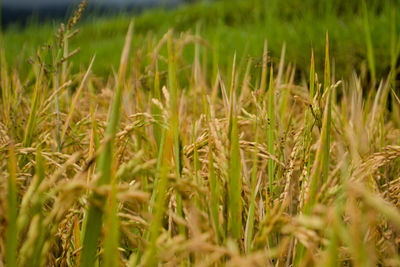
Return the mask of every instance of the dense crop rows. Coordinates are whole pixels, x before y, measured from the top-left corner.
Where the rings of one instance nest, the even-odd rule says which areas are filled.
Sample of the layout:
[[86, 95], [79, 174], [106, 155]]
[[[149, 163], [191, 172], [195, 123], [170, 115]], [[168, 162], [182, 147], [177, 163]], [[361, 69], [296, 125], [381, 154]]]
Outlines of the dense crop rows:
[[[97, 77], [90, 72], [97, 59], [95, 55], [85, 71], [74, 73], [70, 67], [74, 54], [68, 44], [76, 33], [74, 27], [82, 11], [78, 10], [68, 24], [61, 26], [54, 41], [43, 47], [30, 59], [31, 71], [26, 80], [19, 77], [17, 66], [9, 66], [1, 50], [0, 153], [0, 262], [10, 266], [116, 266], [196, 265], [201, 266], [398, 266], [400, 262], [400, 171], [400, 104], [393, 75], [365, 83], [355, 74], [344, 81], [335, 78], [334, 63], [330, 59], [328, 33], [326, 39], [324, 73], [317, 75], [314, 57], [310, 58], [310, 78], [298, 83], [295, 66], [285, 62], [285, 46], [282, 50], [279, 65], [272, 64], [268, 56], [268, 41], [260, 53], [261, 60], [233, 55], [229, 72], [220, 71], [216, 59], [209, 64], [207, 52], [218, 58], [210, 44], [198, 34], [177, 34], [169, 30], [159, 41], [149, 36], [146, 46], [131, 50], [135, 39], [133, 22], [129, 27], [119, 66], [109, 77]], [[182, 55], [183, 47], [194, 49], [191, 63]], [[371, 84], [363, 89], [360, 84]]]

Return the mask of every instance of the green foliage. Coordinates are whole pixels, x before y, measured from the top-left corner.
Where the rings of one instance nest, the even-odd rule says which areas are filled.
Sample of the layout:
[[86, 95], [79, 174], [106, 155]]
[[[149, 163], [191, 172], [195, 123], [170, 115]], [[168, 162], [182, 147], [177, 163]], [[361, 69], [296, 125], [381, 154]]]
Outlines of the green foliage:
[[[142, 43], [149, 34], [160, 38], [171, 26], [177, 31], [191, 31], [198, 21], [202, 23], [201, 34], [211, 43], [218, 39], [219, 65], [225, 68], [230, 64], [230, 56], [236, 51], [239, 57], [258, 57], [264, 38], [268, 39], [271, 58], [278, 65], [280, 49], [283, 43], [287, 43], [287, 58], [289, 62], [295, 62], [299, 69], [306, 74], [310, 56], [310, 46], [314, 47], [316, 59], [324, 58], [324, 43], [321, 37], [325, 32], [329, 32], [332, 52], [335, 56], [336, 73], [337, 77], [349, 75], [354, 69], [361, 70], [364, 61], [371, 62], [371, 48], [375, 57], [381, 59], [375, 65], [377, 75], [381, 75], [391, 64], [390, 48], [391, 38], [387, 31], [391, 26], [391, 11], [399, 8], [399, 1], [366, 1], [368, 12], [368, 49], [366, 49], [365, 34], [361, 34], [367, 25], [362, 7], [358, 1], [323, 1], [309, 0], [305, 1], [293, 0], [288, 1], [270, 0], [248, 0], [244, 1], [219, 1], [212, 3], [208, 1], [180, 7], [171, 11], [159, 9], [146, 11], [142, 14], [137, 16], [135, 26], [138, 43]], [[81, 52], [77, 55], [73, 66], [74, 70], [80, 70], [82, 65], [88, 66], [92, 56], [96, 53], [98, 62], [94, 65], [93, 72], [100, 75], [108, 74], [113, 66], [117, 67], [120, 54], [110, 51], [117, 51], [123, 44], [126, 30], [132, 15], [122, 14], [113, 18], [88, 18], [81, 26], [81, 31], [78, 37], [71, 41], [71, 46], [81, 46]], [[54, 28], [50, 23], [38, 25], [33, 24], [22, 30], [11, 26], [4, 34], [6, 54], [9, 60], [23, 67], [25, 59], [35, 53], [35, 48], [50, 36]], [[395, 25], [400, 28], [400, 20], [395, 20]], [[189, 52], [186, 60], [190, 60], [193, 52]], [[319, 67], [317, 71], [322, 72], [323, 68]]]

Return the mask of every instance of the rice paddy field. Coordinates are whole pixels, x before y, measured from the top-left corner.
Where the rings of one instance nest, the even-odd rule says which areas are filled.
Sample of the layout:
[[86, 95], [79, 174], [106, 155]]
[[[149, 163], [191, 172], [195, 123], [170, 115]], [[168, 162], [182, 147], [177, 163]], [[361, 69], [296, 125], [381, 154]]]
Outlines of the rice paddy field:
[[[376, 266], [400, 266], [400, 100], [399, 79], [400, 25], [397, 2], [380, 5], [380, 1], [326, 1], [327, 5], [308, 12], [308, 20], [299, 19], [297, 34], [296, 21], [279, 24], [276, 18], [289, 14], [291, 5], [306, 10], [318, 1], [288, 1], [277, 6], [269, 22], [277, 27], [263, 34], [261, 20], [236, 14], [226, 21], [218, 14], [246, 7], [268, 24], [268, 4], [279, 1], [253, 1], [245, 2], [196, 4], [169, 11], [153, 11], [134, 17], [122, 14], [120, 18], [79, 21], [84, 17], [84, 1], [69, 18], [55, 26], [30, 26], [20, 31], [11, 28], [0, 34], [0, 266]], [[218, 10], [215, 27], [205, 13], [195, 13], [206, 8]], [[307, 28], [315, 41], [304, 48], [300, 33]], [[108, 27], [118, 32], [124, 29], [123, 38], [99, 32]], [[316, 12], [329, 7], [335, 12], [332, 16], [318, 17]], [[187, 14], [188, 26], [179, 23], [182, 14]], [[85, 35], [98, 26], [98, 35]], [[289, 26], [295, 33], [284, 32]], [[22, 46], [20, 54], [12, 53]], [[360, 51], [356, 57], [350, 51]]]

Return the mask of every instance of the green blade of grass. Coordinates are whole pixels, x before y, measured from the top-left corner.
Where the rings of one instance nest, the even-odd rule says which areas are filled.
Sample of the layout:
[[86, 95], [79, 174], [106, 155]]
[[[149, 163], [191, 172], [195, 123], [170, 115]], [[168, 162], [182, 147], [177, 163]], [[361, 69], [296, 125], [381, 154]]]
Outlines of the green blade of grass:
[[[114, 140], [115, 135], [118, 128], [120, 118], [122, 97], [122, 84], [124, 80], [129, 56], [133, 32], [133, 23], [131, 23], [129, 27], [125, 42], [124, 49], [122, 53], [118, 80], [117, 81], [116, 91], [113, 102], [106, 131], [106, 138], [107, 142], [98, 160], [97, 172], [101, 175], [97, 182], [97, 186], [111, 183], [112, 175], [111, 169], [112, 165]], [[90, 229], [90, 231], [86, 230], [84, 236], [82, 253], [81, 258], [81, 267], [87, 267], [92, 266], [96, 257], [97, 243], [100, 237], [103, 218], [103, 208], [91, 203], [88, 210], [88, 215], [86, 229]], [[104, 207], [105, 201], [104, 197], [97, 194], [92, 194], [93, 201], [100, 202]]]
[[329, 39], [328, 32], [326, 32], [326, 39], [325, 54], [324, 73], [324, 90], [328, 90], [331, 84], [331, 76], [329, 52]]
[[[43, 67], [41, 67], [38, 74], [37, 75], [35, 84], [34, 91], [32, 98], [30, 114], [29, 115], [28, 122], [26, 126], [23, 142], [23, 146], [25, 147], [29, 147], [32, 145], [34, 132], [37, 122], [37, 115], [40, 104], [39, 98], [41, 93], [40, 88], [42, 87], [43, 71], [44, 73]], [[25, 165], [27, 160], [26, 156], [24, 156], [20, 159], [19, 163], [19, 167], [23, 167]]]
[[331, 108], [332, 102], [331, 83], [330, 63], [329, 54], [329, 45], [328, 32], [326, 35], [326, 40], [325, 63], [325, 73], [324, 78], [325, 76], [324, 87], [328, 94], [327, 97], [327, 108], [326, 113], [327, 111], [326, 124], [326, 129], [323, 130], [324, 150], [323, 165], [322, 169], [323, 171], [322, 176], [323, 174], [323, 182], [326, 182], [328, 178], [329, 167], [330, 147], [330, 141], [331, 119]]
[[[176, 168], [176, 174], [178, 182], [181, 176], [182, 167], [181, 156], [181, 149], [179, 131], [179, 121], [178, 98], [178, 93], [176, 71], [176, 54], [175, 47], [172, 40], [172, 32], [168, 37], [168, 80], [170, 96], [171, 120], [174, 148], [174, 157]], [[176, 196], [177, 208], [177, 212], [178, 216], [183, 217], [182, 199], [181, 195], [177, 191]], [[180, 235], [185, 235], [185, 229], [183, 225], [179, 224], [178, 226]]]
[[153, 218], [148, 232], [149, 236], [149, 244], [143, 257], [143, 266], [157, 266], [158, 259], [157, 254], [157, 240], [159, 236], [162, 231], [162, 223], [165, 210], [165, 204], [168, 186], [169, 163], [172, 156], [172, 148], [173, 140], [171, 128], [167, 131], [165, 138], [165, 145], [162, 146], [162, 152], [160, 158], [160, 164], [158, 176], [158, 180], [155, 190], [154, 188], [155, 193], [152, 197], [152, 199], [154, 195], [154, 207], [152, 210]]
[[[158, 61], [156, 61], [155, 71], [155, 75], [153, 89], [153, 97], [158, 100], [161, 101], [160, 87], [160, 80], [158, 66]], [[154, 138], [158, 147], [158, 149], [161, 149], [160, 143], [161, 143], [162, 127], [157, 123], [156, 122], [153, 126]], [[162, 113], [161, 109], [157, 105], [153, 105], [153, 109], [152, 111], [154, 115], [155, 118], [160, 119], [161, 119]]]
[[[100, 144], [97, 127], [97, 124], [95, 116], [95, 106], [94, 108], [95, 103], [94, 102], [92, 98], [90, 102], [90, 106], [91, 126], [91, 134], [89, 146], [88, 156], [89, 160], [93, 155], [95, 151], [99, 148]], [[81, 233], [80, 238], [80, 240], [83, 240], [85, 234], [87, 223], [87, 216], [88, 214], [86, 209], [84, 212], [82, 225], [80, 233]], [[87, 178], [86, 180], [88, 184], [90, 182], [90, 178], [93, 173], [93, 166], [92, 166], [88, 169], [87, 174]], [[94, 89], [92, 84], [90, 81], [89, 86], [92, 96], [93, 99], [94, 92]], [[79, 261], [80, 263], [80, 256], [81, 252], [80, 250], [77, 254], [78, 263]], [[87, 196], [89, 194], [88, 190], [87, 192]]]
[[114, 177], [112, 184], [110, 195], [108, 200], [109, 206], [107, 210], [106, 228], [106, 232], [104, 242], [104, 266], [112, 267], [119, 265], [119, 253], [118, 249], [119, 239], [119, 221], [118, 214], [117, 191], [117, 187], [116, 183], [118, 183]]
[[[90, 196], [93, 202], [97, 202], [101, 203], [101, 207], [95, 204], [90, 204], [88, 209], [86, 227], [85, 227], [81, 260], [81, 266], [86, 267], [93, 266], [96, 257], [97, 243], [100, 236], [103, 218], [103, 207], [105, 203], [104, 197], [97, 194]], [[109, 183], [111, 179], [111, 168], [113, 140], [109, 139], [98, 161], [97, 173], [101, 174], [96, 186], [100, 186]], [[111, 116], [119, 115], [119, 110], [115, 113], [116, 108], [114, 108], [118, 102], [118, 97], [120, 97], [119, 88], [118, 88], [114, 98], [113, 107]], [[112, 132], [109, 132], [114, 130], [107, 126], [109, 138], [113, 138]], [[110, 118], [108, 126], [112, 125], [113, 119]]]
[[235, 110], [235, 106], [234, 105], [236, 100], [235, 97], [236, 97], [235, 93], [236, 83], [235, 85], [236, 77], [236, 54], [235, 52], [233, 59], [232, 69], [231, 84], [229, 94], [229, 110], [228, 117], [229, 115], [228, 133], [228, 137], [231, 138], [232, 134], [232, 130], [233, 118]]
[[228, 223], [231, 235], [238, 243], [241, 236], [241, 209], [242, 211], [241, 198], [242, 185], [241, 176], [241, 168], [240, 155], [239, 138], [237, 117], [235, 113], [232, 118], [232, 125], [231, 138], [230, 153], [229, 190], [228, 195], [229, 193], [229, 221]]
[[219, 203], [218, 199], [219, 193], [219, 186], [217, 178], [215, 174], [214, 160], [213, 153], [213, 147], [211, 137], [211, 133], [209, 136], [209, 168], [208, 166], [209, 174], [209, 185], [211, 193], [210, 205], [211, 207], [211, 216], [213, 220], [214, 227], [216, 234], [216, 238], [219, 243], [221, 240], [220, 233], [221, 233], [220, 229], [219, 216]]
[[311, 176], [311, 181], [309, 197], [307, 205], [305, 207], [305, 211], [310, 211], [310, 208], [315, 204], [316, 200], [316, 195], [318, 190], [322, 184], [323, 180], [325, 180], [328, 174], [329, 168], [329, 151], [330, 147], [328, 146], [329, 142], [330, 134], [330, 110], [331, 106], [329, 102], [331, 97], [330, 94], [330, 90], [329, 90], [327, 99], [329, 99], [325, 106], [324, 112], [324, 116], [323, 120], [320, 144], [318, 149]]

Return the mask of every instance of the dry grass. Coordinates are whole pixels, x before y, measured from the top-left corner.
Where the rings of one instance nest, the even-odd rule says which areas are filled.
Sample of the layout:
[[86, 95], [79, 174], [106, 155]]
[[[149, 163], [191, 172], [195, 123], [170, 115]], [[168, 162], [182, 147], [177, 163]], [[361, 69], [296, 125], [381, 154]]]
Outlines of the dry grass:
[[[266, 46], [262, 68], [235, 58], [230, 72], [209, 71], [206, 53], [212, 48], [197, 35], [167, 33], [161, 41], [148, 39], [148, 47], [139, 47], [129, 53], [132, 35], [130, 28], [122, 55], [120, 70], [105, 80], [90, 74], [91, 65], [83, 73], [70, 73], [68, 57], [68, 34], [64, 34], [51, 46], [40, 50], [32, 65], [32, 75], [23, 81], [15, 68], [9, 67], [2, 56], [1, 64], [0, 165], [0, 263], [22, 266], [92, 266], [96, 263], [108, 266], [153, 266], [157, 265], [236, 266], [399, 266], [400, 232], [400, 137], [398, 114], [399, 103], [393, 102], [392, 111], [387, 108], [387, 100], [392, 91], [390, 82], [385, 81], [372, 88], [360, 88], [361, 82], [356, 75], [345, 81], [336, 81], [330, 70], [328, 44], [323, 85], [314, 71], [314, 59], [311, 60], [311, 81], [295, 83], [295, 68], [282, 59], [279, 66], [269, 66]], [[183, 61], [182, 49], [195, 49], [193, 63]]]

